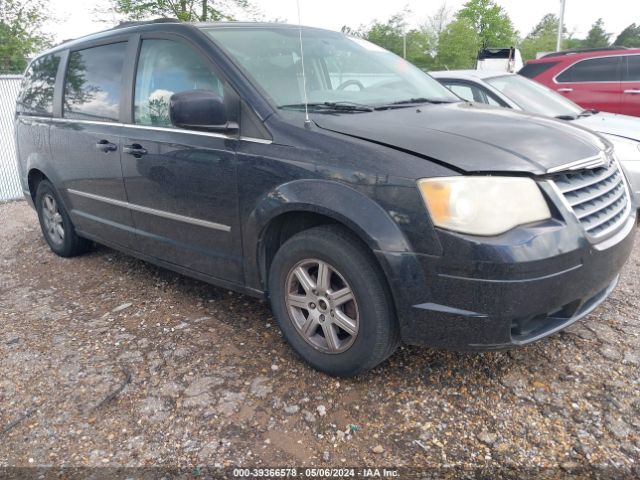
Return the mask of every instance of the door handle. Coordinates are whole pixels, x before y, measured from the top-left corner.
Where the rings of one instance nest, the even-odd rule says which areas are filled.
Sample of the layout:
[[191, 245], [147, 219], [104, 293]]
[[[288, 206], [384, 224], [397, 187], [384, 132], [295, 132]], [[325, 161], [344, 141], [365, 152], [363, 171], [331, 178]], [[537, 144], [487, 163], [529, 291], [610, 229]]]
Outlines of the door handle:
[[133, 144], [125, 145], [123, 149], [123, 152], [138, 157], [147, 154], [147, 150], [140, 145], [140, 144], [135, 143]]
[[117, 150], [117, 145], [104, 139], [102, 139], [97, 142], [95, 146], [97, 150], [106, 153]]
[[629, 90], [624, 90], [624, 93], [627, 94], [640, 94], [640, 89], [627, 89]]
[[557, 90], [557, 91], [561, 93], [568, 93], [573, 92], [573, 88], [561, 88]]

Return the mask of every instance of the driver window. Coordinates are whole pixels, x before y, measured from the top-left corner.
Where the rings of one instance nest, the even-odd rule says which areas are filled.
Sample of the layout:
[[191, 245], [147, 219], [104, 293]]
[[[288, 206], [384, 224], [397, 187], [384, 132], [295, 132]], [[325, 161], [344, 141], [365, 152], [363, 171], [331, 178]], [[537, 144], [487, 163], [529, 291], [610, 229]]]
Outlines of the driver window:
[[142, 41], [136, 76], [134, 108], [134, 118], [136, 124], [166, 127], [172, 126], [169, 115], [169, 98], [175, 93], [192, 90], [210, 90], [223, 97], [223, 87], [221, 82], [202, 57], [191, 48], [181, 43], [170, 40], [160, 39], [150, 39]]

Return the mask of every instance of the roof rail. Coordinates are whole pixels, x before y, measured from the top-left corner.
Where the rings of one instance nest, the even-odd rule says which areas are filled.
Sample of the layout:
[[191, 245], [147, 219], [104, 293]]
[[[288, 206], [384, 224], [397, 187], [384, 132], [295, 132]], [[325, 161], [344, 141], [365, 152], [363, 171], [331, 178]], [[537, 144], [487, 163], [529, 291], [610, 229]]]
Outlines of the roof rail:
[[573, 54], [587, 53], [594, 52], [604, 51], [619, 50], [627, 50], [629, 47], [617, 46], [611, 46], [613, 47], [590, 48], [585, 49], [565, 50], [567, 51], [554, 52], [547, 54], [539, 58], [546, 58], [562, 56]]
[[176, 18], [170, 18], [162, 17], [146, 21], [125, 21], [121, 22], [116, 26], [111, 28], [110, 30], [114, 30], [127, 27], [143, 25], [161, 23], [177, 23], [181, 21]]

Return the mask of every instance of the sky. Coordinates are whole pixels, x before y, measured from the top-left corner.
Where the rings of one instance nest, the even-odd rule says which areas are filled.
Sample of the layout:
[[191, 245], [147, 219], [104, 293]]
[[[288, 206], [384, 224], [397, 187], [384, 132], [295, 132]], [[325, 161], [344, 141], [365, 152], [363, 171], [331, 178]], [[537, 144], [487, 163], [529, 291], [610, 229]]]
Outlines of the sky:
[[[411, 27], [420, 24], [442, 4], [444, 0], [407, 0], [403, 1], [357, 0], [299, 0], [302, 24], [312, 26], [338, 30], [345, 24], [354, 28], [368, 24], [377, 19], [383, 21], [407, 6], [412, 12], [410, 19]], [[565, 24], [570, 32], [574, 32], [576, 37], [584, 37], [596, 19], [602, 16], [607, 31], [613, 33], [613, 38], [632, 22], [640, 24], [640, 0], [566, 0]], [[116, 17], [105, 11], [108, 0], [51, 0], [52, 20], [45, 26], [58, 42], [107, 28], [117, 23]], [[559, 13], [560, 0], [496, 0], [507, 12], [522, 36], [526, 35], [546, 13]], [[253, 0], [254, 4], [262, 11], [266, 19], [285, 19], [290, 23], [298, 23], [296, 0]], [[454, 12], [464, 4], [466, 0], [445, 0]], [[98, 17], [108, 21], [99, 23]], [[96, 14], [96, 10], [100, 10], [102, 14]]]

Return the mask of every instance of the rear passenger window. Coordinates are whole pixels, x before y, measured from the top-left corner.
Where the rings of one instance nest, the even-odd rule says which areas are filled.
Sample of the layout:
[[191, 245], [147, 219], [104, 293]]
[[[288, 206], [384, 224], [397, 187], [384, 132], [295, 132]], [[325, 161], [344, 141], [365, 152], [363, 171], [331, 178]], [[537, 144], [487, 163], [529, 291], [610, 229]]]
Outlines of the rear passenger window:
[[635, 55], [633, 56], [628, 56], [628, 63], [626, 73], [624, 77], [624, 81], [629, 81], [640, 82], [640, 55]]
[[213, 91], [223, 97], [223, 86], [204, 58], [191, 48], [181, 43], [170, 40], [158, 39], [150, 39], [142, 41], [136, 76], [134, 110], [135, 123], [140, 124], [166, 127], [171, 125], [169, 114], [169, 101], [172, 94], [180, 92], [200, 89]]
[[557, 77], [557, 81], [561, 83], [584, 82], [605, 82], [620, 81], [620, 57], [616, 56], [612, 57], [597, 58], [580, 61], [575, 64], [566, 70]]
[[126, 41], [72, 52], [69, 57], [65, 79], [64, 118], [107, 121], [118, 121], [119, 117], [120, 94], [121, 90], [122, 70], [126, 47]]
[[26, 115], [52, 116], [53, 112], [53, 102], [54, 88], [58, 66], [60, 61], [60, 56], [57, 54], [50, 54], [35, 60], [30, 66], [25, 74], [21, 93], [18, 100], [18, 111]]

